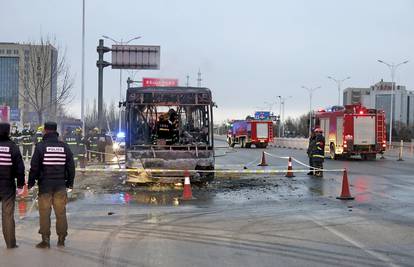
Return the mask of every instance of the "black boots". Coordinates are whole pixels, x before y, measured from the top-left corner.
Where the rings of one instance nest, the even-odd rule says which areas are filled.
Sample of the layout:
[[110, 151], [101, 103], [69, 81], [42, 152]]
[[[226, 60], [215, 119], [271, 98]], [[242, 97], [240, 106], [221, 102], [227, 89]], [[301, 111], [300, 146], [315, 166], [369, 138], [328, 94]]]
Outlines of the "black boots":
[[45, 248], [50, 248], [50, 238], [46, 236], [42, 236], [42, 241], [36, 245], [36, 248], [47, 249]]
[[60, 247], [64, 247], [65, 245], [65, 237], [63, 236], [59, 236], [58, 239], [57, 246]]

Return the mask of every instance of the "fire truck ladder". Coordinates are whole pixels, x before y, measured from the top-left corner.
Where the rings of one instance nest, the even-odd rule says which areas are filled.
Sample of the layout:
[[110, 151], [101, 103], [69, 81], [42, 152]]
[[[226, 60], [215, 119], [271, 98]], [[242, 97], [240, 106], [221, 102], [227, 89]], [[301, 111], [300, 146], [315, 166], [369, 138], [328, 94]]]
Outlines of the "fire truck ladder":
[[377, 114], [376, 118], [377, 122], [377, 143], [382, 144], [382, 143], [384, 140], [384, 135], [385, 127], [384, 122], [383, 115]]

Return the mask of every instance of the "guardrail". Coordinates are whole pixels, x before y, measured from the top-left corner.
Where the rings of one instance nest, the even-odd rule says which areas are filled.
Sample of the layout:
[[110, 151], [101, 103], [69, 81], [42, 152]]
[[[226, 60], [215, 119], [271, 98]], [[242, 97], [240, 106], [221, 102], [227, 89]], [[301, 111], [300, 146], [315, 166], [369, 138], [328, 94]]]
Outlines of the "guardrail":
[[306, 138], [275, 138], [274, 143], [271, 145], [274, 147], [286, 148], [295, 149], [306, 150], [308, 146], [308, 139]]

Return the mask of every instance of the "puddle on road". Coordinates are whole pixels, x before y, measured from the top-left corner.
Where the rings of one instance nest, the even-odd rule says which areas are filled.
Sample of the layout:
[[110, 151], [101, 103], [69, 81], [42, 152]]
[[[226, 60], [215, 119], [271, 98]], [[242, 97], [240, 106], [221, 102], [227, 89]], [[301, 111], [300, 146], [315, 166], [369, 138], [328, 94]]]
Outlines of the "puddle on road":
[[[133, 186], [123, 183], [123, 177], [118, 175], [109, 177], [99, 177], [103, 183], [79, 183], [78, 187], [69, 196], [69, 202], [73, 205], [80, 201], [84, 205], [119, 205], [142, 206], [164, 206], [175, 207], [185, 205], [198, 205], [202, 206], [212, 202], [240, 203], [250, 201], [285, 200], [324, 196], [331, 197], [336, 197], [340, 190], [338, 185], [333, 178], [329, 178], [329, 175], [323, 179], [301, 175], [294, 178], [287, 178], [283, 175], [251, 176], [242, 178], [231, 175], [219, 178], [207, 185], [193, 184], [192, 189], [194, 200], [188, 201], [182, 200], [183, 188], [183, 184], [155, 184], [148, 186]], [[16, 206], [16, 210], [21, 218], [25, 216], [32, 211], [37, 210], [37, 204], [32, 201], [32, 196], [26, 194], [24, 198], [19, 198]], [[356, 188], [364, 188], [363, 181], [355, 181], [360, 185]], [[361, 197], [361, 201], [368, 200]]]

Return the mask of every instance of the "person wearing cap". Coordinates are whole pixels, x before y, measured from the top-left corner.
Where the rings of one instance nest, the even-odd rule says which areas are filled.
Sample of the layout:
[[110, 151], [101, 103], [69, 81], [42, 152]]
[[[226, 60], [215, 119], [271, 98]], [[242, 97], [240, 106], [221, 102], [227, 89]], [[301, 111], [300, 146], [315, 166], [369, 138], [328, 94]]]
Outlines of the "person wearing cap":
[[314, 175], [313, 157], [312, 152], [316, 144], [315, 137], [315, 130], [313, 127], [311, 130], [311, 134], [309, 138], [308, 148], [307, 149], [307, 153], [309, 160], [310, 171], [306, 174], [309, 175]]
[[325, 153], [324, 155], [325, 143], [325, 139], [323, 135], [323, 132], [321, 128], [316, 128], [315, 131], [315, 144], [313, 149], [312, 150], [312, 158], [313, 166], [318, 169], [314, 171], [314, 175], [317, 177], [323, 177], [323, 170], [322, 172]]
[[7, 248], [17, 248], [15, 234], [15, 227], [14, 214], [16, 194], [16, 183], [15, 179], [17, 178], [17, 186], [19, 193], [23, 191], [23, 187], [25, 183], [25, 167], [19, 147], [10, 139], [10, 124], [4, 122], [0, 122], [0, 200], [2, 203], [2, 229]]
[[67, 191], [72, 189], [75, 175], [75, 167], [73, 155], [68, 145], [58, 139], [57, 126], [56, 122], [46, 122], [44, 125], [44, 135], [42, 141], [37, 144], [31, 161], [31, 165], [28, 183], [28, 188], [31, 189], [37, 181], [39, 189], [38, 197], [40, 229], [39, 232], [42, 237], [42, 241], [35, 246], [38, 248], [50, 248], [50, 219], [52, 206], [56, 216], [56, 230], [58, 237], [58, 241], [57, 245], [63, 247], [64, 245], [68, 227], [66, 215]]

